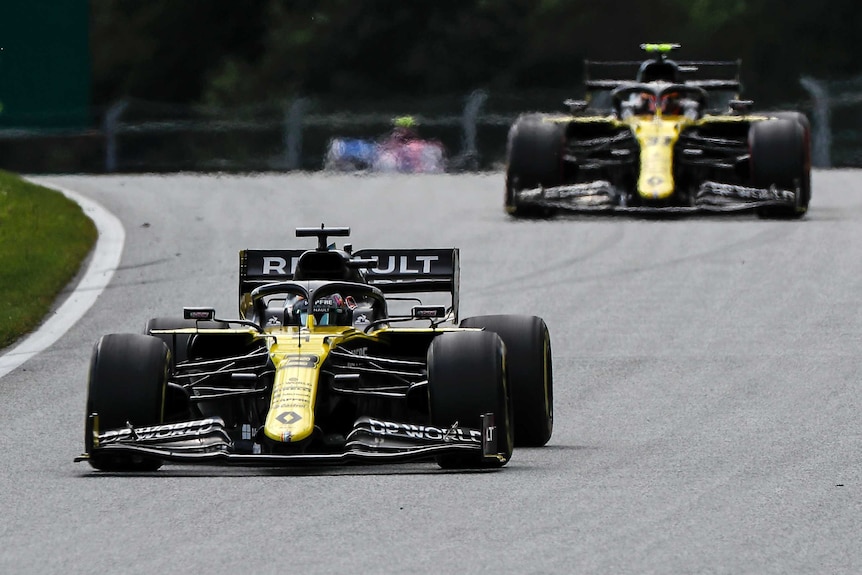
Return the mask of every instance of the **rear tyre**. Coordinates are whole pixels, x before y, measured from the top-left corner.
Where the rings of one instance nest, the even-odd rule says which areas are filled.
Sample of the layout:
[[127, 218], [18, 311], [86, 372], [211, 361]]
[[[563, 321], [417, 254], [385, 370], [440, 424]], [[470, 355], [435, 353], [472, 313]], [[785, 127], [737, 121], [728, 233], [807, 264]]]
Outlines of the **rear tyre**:
[[564, 125], [548, 120], [546, 116], [538, 114], [521, 115], [509, 130], [507, 145], [507, 160], [506, 183], [504, 205], [506, 212], [515, 217], [538, 217], [552, 215], [554, 210], [519, 204], [517, 190], [560, 185], [562, 178], [562, 159], [564, 139]]
[[803, 120], [797, 116], [789, 116], [785, 112], [785, 116], [778, 119], [752, 123], [749, 135], [749, 142], [751, 150], [751, 164], [752, 184], [759, 188], [767, 188], [773, 185], [780, 189], [799, 190], [796, 206], [778, 206], [760, 208], [757, 213], [760, 217], [778, 219], [798, 219], [806, 214], [811, 195], [810, 182], [810, 136], [806, 129], [807, 119]]
[[[168, 349], [162, 341], [154, 337], [135, 334], [109, 334], [99, 339], [92, 353], [89, 375], [87, 405], [87, 415], [97, 413], [99, 431], [124, 427], [129, 423], [135, 427], [157, 425], [164, 422], [164, 403], [169, 367]], [[107, 471], [154, 471], [163, 464], [159, 459], [126, 454], [97, 453], [90, 456], [89, 463], [96, 469]], [[85, 446], [90, 446], [91, 438], [85, 436]]]
[[502, 460], [485, 460], [481, 454], [445, 454], [437, 457], [438, 464], [444, 468], [462, 468], [503, 467], [511, 457], [513, 446], [511, 403], [507, 389], [503, 341], [495, 334], [488, 332], [447, 332], [436, 337], [429, 348], [427, 356], [428, 366], [428, 387], [430, 424], [445, 430], [457, 423], [461, 427], [482, 429], [482, 413], [493, 413], [495, 417], [498, 450], [503, 456]]
[[516, 447], [541, 447], [550, 440], [553, 429], [553, 372], [550, 336], [544, 320], [534, 316], [510, 315], [490, 315], [467, 318], [460, 323], [461, 327], [478, 328], [497, 333], [505, 344], [507, 360], [507, 378], [513, 405], [514, 438]]

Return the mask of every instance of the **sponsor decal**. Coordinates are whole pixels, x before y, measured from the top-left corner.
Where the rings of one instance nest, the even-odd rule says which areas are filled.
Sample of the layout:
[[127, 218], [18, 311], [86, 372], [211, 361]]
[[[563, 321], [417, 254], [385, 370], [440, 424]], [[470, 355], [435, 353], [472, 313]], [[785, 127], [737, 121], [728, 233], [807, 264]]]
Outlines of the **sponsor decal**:
[[288, 260], [287, 258], [275, 256], [263, 256], [262, 261], [261, 275], [270, 275], [281, 276], [292, 275], [294, 274], [299, 257], [292, 257]]
[[181, 438], [191, 438], [203, 436], [222, 428], [224, 424], [220, 418], [208, 418], [208, 419], [137, 428], [129, 427], [122, 429], [112, 430], [99, 434], [99, 444], [102, 445], [124, 441], [148, 441]]
[[446, 314], [445, 308], [441, 306], [414, 306], [412, 309], [412, 315], [417, 318], [443, 318]]
[[308, 382], [300, 381], [296, 378], [291, 378], [274, 388], [271, 399], [271, 405], [272, 409], [306, 409], [310, 408], [313, 385]]
[[201, 320], [205, 321], [210, 320], [214, 317], [214, 310], [209, 308], [185, 308], [184, 315], [186, 319]]
[[431, 263], [439, 260], [439, 257], [435, 255], [416, 255], [403, 255], [399, 256], [391, 255], [381, 261], [377, 255], [371, 258], [378, 262], [377, 267], [369, 270], [372, 274], [427, 274], [431, 273]]
[[207, 312], [189, 312], [190, 319], [208, 319], [209, 315]]
[[[352, 255], [357, 258], [374, 260], [378, 265], [377, 269], [372, 268], [367, 271], [373, 275], [401, 275], [442, 274], [451, 273], [453, 261], [453, 250], [445, 249], [411, 250], [389, 249], [380, 250], [372, 249], [370, 250], [361, 250]], [[247, 261], [247, 276], [252, 277], [258, 276], [286, 278], [294, 275], [300, 258], [307, 250], [245, 250]]]
[[292, 410], [287, 412], [283, 412], [276, 417], [276, 420], [285, 425], [289, 425], [293, 424], [302, 419], [302, 416]]
[[717, 196], [735, 198], [754, 201], [779, 201], [791, 203], [795, 201], [796, 193], [790, 190], [779, 189], [774, 186], [767, 188], [754, 188], [714, 182], [707, 182], [701, 185], [700, 195], [711, 194]]
[[286, 357], [280, 367], [284, 368], [295, 367], [300, 367], [311, 368], [317, 365], [319, 361], [319, 356], [312, 354], [297, 354]]
[[496, 433], [496, 425], [491, 425], [487, 427], [485, 434], [485, 441], [489, 443], [495, 441]]
[[482, 444], [482, 432], [478, 430], [455, 427], [444, 429], [432, 426], [418, 425], [386, 421], [368, 418], [369, 430], [374, 435], [395, 437], [409, 439], [478, 444]]
[[376, 262], [376, 266], [368, 269], [369, 276], [386, 276], [435, 275], [444, 275], [451, 274], [457, 260], [457, 250], [444, 248], [430, 248], [428, 249], [367, 249], [354, 253], [355, 257]]
[[533, 194], [536, 197], [541, 197], [552, 200], [555, 199], [564, 200], [572, 198], [591, 198], [595, 196], [608, 196], [613, 190], [610, 182], [603, 180], [599, 181], [569, 185], [546, 189], [539, 189], [539, 193]]
[[283, 278], [289, 277], [294, 274], [299, 258], [306, 250], [244, 250], [247, 268], [246, 272], [249, 277], [256, 277], [263, 276]]
[[368, 317], [364, 314], [361, 313], [354, 316], [354, 323], [357, 324], [365, 324], [370, 323]]

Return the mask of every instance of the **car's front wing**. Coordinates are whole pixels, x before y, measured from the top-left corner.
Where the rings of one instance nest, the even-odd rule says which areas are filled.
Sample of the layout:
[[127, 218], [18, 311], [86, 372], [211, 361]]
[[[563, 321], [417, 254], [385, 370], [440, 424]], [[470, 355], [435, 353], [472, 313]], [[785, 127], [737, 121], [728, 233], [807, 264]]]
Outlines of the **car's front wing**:
[[515, 203], [520, 207], [534, 207], [571, 212], [598, 213], [618, 212], [623, 213], [684, 213], [737, 212], [755, 210], [759, 208], [777, 206], [792, 207], [798, 204], [798, 190], [787, 190], [774, 187], [759, 188], [708, 181], [700, 185], [692, 205], [628, 205], [626, 194], [607, 181], [600, 180], [594, 182], [580, 183], [544, 188], [521, 189], [515, 192]]
[[497, 449], [497, 429], [494, 423], [494, 414], [483, 414], [481, 430], [455, 426], [445, 429], [431, 426], [388, 421], [367, 417], [358, 418], [346, 440], [345, 449], [337, 453], [262, 453], [248, 444], [241, 447], [231, 439], [222, 419], [218, 417], [138, 428], [131, 426], [103, 431], [98, 430], [98, 414], [91, 414], [88, 419], [88, 450], [74, 461], [85, 461], [100, 454], [128, 454], [186, 464], [249, 466], [300, 466], [335, 465], [352, 463], [381, 464], [422, 460], [442, 454], [470, 452], [481, 454], [484, 459], [506, 461]]

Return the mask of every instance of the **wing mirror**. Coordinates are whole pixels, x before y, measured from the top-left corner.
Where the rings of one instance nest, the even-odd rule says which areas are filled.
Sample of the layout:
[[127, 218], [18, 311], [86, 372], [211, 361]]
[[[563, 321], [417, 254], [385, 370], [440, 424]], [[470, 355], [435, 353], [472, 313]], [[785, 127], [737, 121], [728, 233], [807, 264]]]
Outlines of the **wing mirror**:
[[445, 306], [413, 306], [411, 312], [412, 317], [418, 319], [432, 319], [445, 318], [447, 315]]
[[215, 317], [215, 308], [197, 307], [183, 307], [183, 317], [188, 320], [205, 321], [213, 321]]
[[734, 100], [729, 100], [729, 106], [731, 110], [737, 113], [746, 113], [750, 112], [754, 104], [753, 100]]
[[575, 114], [582, 111], [586, 109], [588, 104], [586, 100], [581, 100], [567, 99], [562, 103], [567, 106], [571, 114]]

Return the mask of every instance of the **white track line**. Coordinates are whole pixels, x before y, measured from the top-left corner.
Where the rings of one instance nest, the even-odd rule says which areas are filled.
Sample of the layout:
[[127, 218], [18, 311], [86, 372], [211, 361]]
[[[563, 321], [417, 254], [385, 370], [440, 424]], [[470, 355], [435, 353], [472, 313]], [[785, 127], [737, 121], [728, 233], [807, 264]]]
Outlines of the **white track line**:
[[93, 220], [98, 232], [98, 239], [87, 269], [77, 286], [60, 307], [31, 334], [16, 344], [0, 357], [0, 377], [4, 376], [57, 341], [63, 335], [86, 313], [109, 283], [120, 262], [125, 239], [125, 231], [119, 219], [96, 202], [77, 193], [37, 179], [27, 178], [34, 183], [60, 192], [80, 205], [85, 214]]

